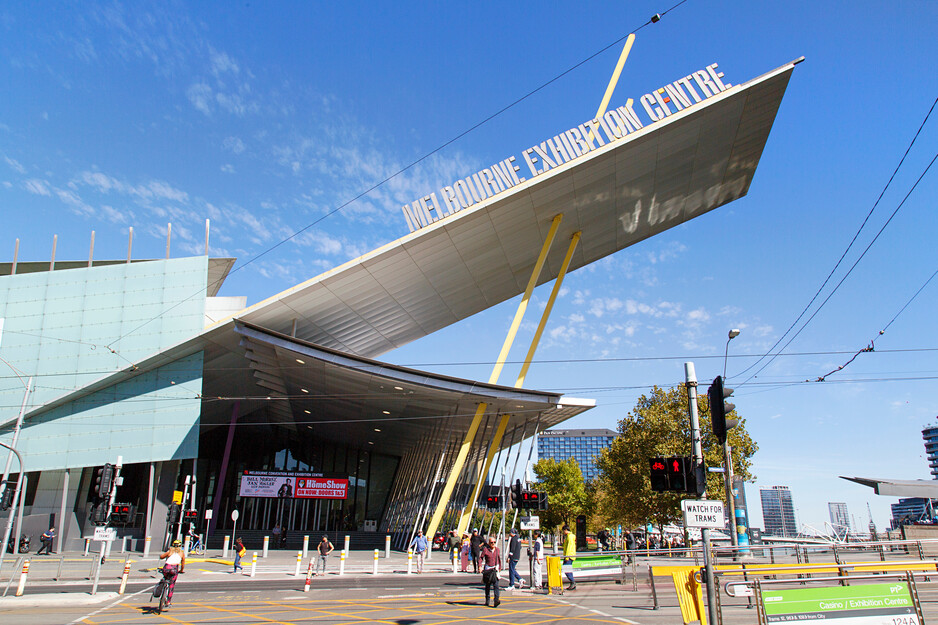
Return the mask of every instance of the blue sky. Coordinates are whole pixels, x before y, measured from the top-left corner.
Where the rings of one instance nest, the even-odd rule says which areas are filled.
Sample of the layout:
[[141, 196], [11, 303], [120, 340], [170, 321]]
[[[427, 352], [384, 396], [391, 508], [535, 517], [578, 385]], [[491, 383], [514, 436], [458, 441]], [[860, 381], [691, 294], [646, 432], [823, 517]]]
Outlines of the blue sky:
[[[89, 3], [33, 6], [8, 3], [0, 9], [0, 199], [3, 210], [2, 260], [12, 260], [15, 238], [20, 238], [19, 260], [48, 260], [57, 233], [57, 259], [86, 259], [92, 229], [97, 257], [125, 258], [128, 227], [134, 227], [134, 258], [163, 257], [166, 223], [173, 222], [173, 256], [203, 253], [205, 218], [211, 219], [211, 253], [240, 261], [221, 293], [258, 300], [408, 233], [399, 206], [593, 116], [620, 51], [616, 45], [331, 216], [326, 214], [662, 13], [675, 3], [629, 3], [195, 3]], [[614, 107], [715, 61], [735, 85], [801, 56], [747, 197], [570, 275], [537, 356], [526, 385], [597, 399], [600, 406], [570, 425], [613, 428], [646, 388], [681, 383], [684, 361], [694, 361], [701, 382], [721, 373], [727, 330], [743, 330], [730, 346], [729, 385], [740, 384], [763, 365], [739, 375], [774, 345], [821, 286], [879, 196], [938, 94], [935, 78], [937, 5], [931, 2], [709, 2], [689, 0], [640, 31], [614, 97]], [[822, 528], [829, 501], [844, 501], [862, 527], [869, 501], [878, 527], [886, 525], [890, 499], [836, 477], [842, 475], [929, 478], [919, 429], [938, 415], [934, 390], [938, 366], [934, 322], [938, 280], [932, 281], [879, 337], [878, 334], [937, 269], [936, 172], [930, 171], [828, 302], [781, 355], [736, 390], [736, 403], [760, 446], [753, 468], [758, 479], [748, 490], [753, 525], [761, 525], [758, 487], [790, 485], [800, 521]], [[509, 302], [385, 356], [388, 361], [486, 380], [517, 302]], [[866, 248], [938, 151], [938, 119], [929, 122], [818, 304]], [[511, 357], [521, 359], [549, 290], [539, 290]], [[876, 337], [875, 349], [821, 383], [808, 383], [840, 365]], [[315, 222], [291, 241], [257, 258], [280, 241]], [[518, 367], [509, 367], [500, 381], [511, 384]]]

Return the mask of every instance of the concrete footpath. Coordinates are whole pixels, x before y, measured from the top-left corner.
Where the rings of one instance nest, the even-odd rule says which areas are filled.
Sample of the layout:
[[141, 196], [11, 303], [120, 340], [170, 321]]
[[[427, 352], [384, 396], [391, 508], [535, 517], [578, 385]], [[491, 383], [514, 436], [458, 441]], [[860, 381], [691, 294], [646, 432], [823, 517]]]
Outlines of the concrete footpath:
[[[26, 554], [14, 556], [7, 554], [0, 571], [0, 596], [0, 609], [15, 605], [22, 606], [29, 601], [41, 600], [31, 588], [38, 588], [50, 598], [41, 601], [98, 603], [117, 596], [113, 591], [127, 569], [127, 586], [139, 590], [140, 584], [151, 584], [158, 578], [159, 556], [152, 554], [145, 559], [140, 553], [113, 553], [100, 568], [98, 591], [94, 596], [90, 595], [98, 556], [79, 552], [46, 555]], [[262, 552], [257, 552], [257, 562], [253, 564], [254, 552], [249, 550], [242, 560], [243, 570], [234, 575], [232, 553], [226, 559], [220, 550], [211, 550], [205, 555], [190, 554], [186, 561], [186, 583], [229, 581], [233, 583], [250, 583], [253, 569], [253, 579], [277, 580], [302, 587], [311, 562], [316, 569], [318, 557], [311, 552], [297, 564], [299, 552], [271, 550], [265, 558]], [[364, 576], [383, 575], [408, 575], [408, 554], [392, 551], [387, 558], [382, 550], [376, 562], [373, 551], [351, 551], [342, 562], [340, 552], [336, 551], [327, 558], [326, 576]], [[424, 565], [424, 575], [452, 574], [453, 568], [443, 552], [434, 552]], [[15, 597], [26, 559], [29, 565], [22, 597]], [[415, 558], [410, 565], [411, 575], [418, 575]], [[56, 592], [48, 592], [53, 586]]]

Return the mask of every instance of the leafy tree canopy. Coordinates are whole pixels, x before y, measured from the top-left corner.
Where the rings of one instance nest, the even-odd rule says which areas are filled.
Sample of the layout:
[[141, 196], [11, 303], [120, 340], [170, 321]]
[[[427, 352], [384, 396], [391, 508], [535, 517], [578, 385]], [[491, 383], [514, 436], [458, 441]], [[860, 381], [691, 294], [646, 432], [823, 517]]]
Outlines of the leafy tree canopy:
[[541, 459], [532, 467], [538, 481], [532, 488], [548, 493], [548, 510], [538, 512], [542, 529], [551, 529], [567, 524], [573, 527], [576, 516], [586, 511], [588, 498], [582, 472], [575, 459], [571, 457], [567, 460], [558, 462], [552, 458]]
[[[681, 520], [680, 500], [693, 495], [677, 493], [660, 493], [651, 491], [648, 458], [662, 456], [691, 456], [692, 447], [686, 390], [681, 386], [666, 390], [655, 386], [649, 394], [640, 397], [634, 409], [618, 423], [618, 434], [610, 447], [604, 450], [598, 460], [600, 472], [596, 489], [598, 514], [608, 523], [621, 523], [628, 527], [642, 527], [648, 522], [658, 526]], [[751, 458], [759, 448], [746, 431], [745, 420], [734, 412], [739, 424], [728, 432], [728, 440], [732, 449], [734, 474], [748, 481], [755, 478], [750, 472]], [[705, 465], [711, 467], [723, 467], [723, 448], [712, 434], [708, 400], [705, 391], [697, 400]], [[707, 496], [714, 499], [724, 499], [723, 475], [707, 473]]]

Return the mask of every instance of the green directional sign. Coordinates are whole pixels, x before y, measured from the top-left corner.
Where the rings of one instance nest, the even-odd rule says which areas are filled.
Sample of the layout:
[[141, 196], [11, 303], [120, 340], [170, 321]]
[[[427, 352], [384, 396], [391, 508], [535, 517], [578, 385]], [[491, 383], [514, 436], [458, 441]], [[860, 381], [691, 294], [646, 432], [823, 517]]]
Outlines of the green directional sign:
[[805, 588], [762, 592], [762, 602], [768, 623], [815, 623], [820, 620], [834, 620], [837, 625], [920, 625], [907, 583], [902, 582], [839, 587]]

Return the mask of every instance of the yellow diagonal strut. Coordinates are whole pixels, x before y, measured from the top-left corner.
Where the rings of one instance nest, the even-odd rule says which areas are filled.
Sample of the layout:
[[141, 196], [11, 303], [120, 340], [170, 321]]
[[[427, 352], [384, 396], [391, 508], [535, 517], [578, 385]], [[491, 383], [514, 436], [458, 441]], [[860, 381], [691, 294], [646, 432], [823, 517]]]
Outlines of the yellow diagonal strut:
[[[554, 217], [513, 320], [489, 380], [489, 384], [496, 384], [534, 289], [536, 285], [562, 218], [562, 213]], [[463, 467], [487, 406], [487, 402], [480, 402], [439, 498], [436, 508], [428, 526], [426, 535], [434, 536], [442, 519], [459, 475]]]
[[[572, 235], [570, 243], [559, 273], [556, 279], [551, 293], [515, 384], [515, 388], [521, 388], [547, 322], [561, 287], [581, 235], [579, 231]], [[501, 443], [510, 415], [504, 415], [497, 432], [491, 441], [483, 470], [479, 475], [478, 482], [461, 517], [458, 527], [460, 533], [467, 530], [473, 512], [474, 504], [478, 499], [486, 476], [488, 475], [492, 460], [500, 447]]]

